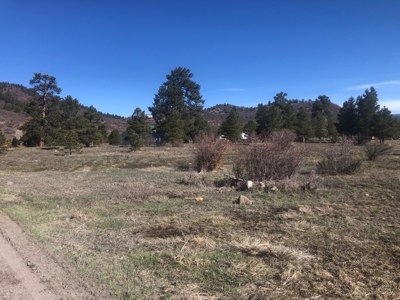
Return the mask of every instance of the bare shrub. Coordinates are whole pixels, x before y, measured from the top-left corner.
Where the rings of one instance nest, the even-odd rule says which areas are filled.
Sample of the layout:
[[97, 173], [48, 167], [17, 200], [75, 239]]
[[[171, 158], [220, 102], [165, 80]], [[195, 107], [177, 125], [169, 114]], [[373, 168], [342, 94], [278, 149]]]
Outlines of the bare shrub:
[[121, 194], [120, 198], [135, 202], [140, 202], [144, 200], [146, 200], [153, 196], [157, 194], [157, 189], [154, 185], [150, 184], [146, 184], [146, 183], [140, 180], [136, 181], [134, 181], [125, 183], [124, 186], [127, 189]]
[[209, 182], [207, 178], [207, 173], [203, 171], [199, 172], [190, 171], [187, 175], [185, 175], [181, 182], [182, 183], [186, 185], [191, 185], [199, 187], [206, 186]]
[[356, 173], [360, 171], [362, 166], [362, 161], [353, 158], [351, 153], [353, 149], [354, 145], [354, 140], [342, 137], [341, 144], [340, 142], [339, 146], [330, 144], [327, 149], [325, 153], [325, 157], [322, 161], [317, 164], [316, 170], [318, 174], [326, 174], [330, 175], [345, 174], [352, 174]]
[[220, 139], [213, 135], [208, 135], [201, 133], [195, 138], [194, 151], [195, 168], [197, 172], [204, 171], [211, 171], [215, 169], [223, 167], [223, 159], [230, 147], [230, 142], [227, 140]]
[[259, 181], [274, 180], [280, 180], [291, 177], [296, 171], [305, 154], [305, 149], [303, 145], [295, 145], [293, 142], [296, 137], [292, 131], [288, 130], [275, 131], [265, 139], [253, 138], [248, 145], [244, 148], [243, 152], [234, 159], [233, 172], [236, 177], [245, 180]]
[[319, 188], [322, 182], [323, 178], [318, 174], [317, 174], [315, 170], [312, 170], [308, 178], [305, 178], [299, 179], [298, 176], [294, 176], [275, 182], [267, 182], [267, 187], [276, 186], [279, 190], [283, 190], [287, 191], [300, 189], [307, 192], [311, 192], [314, 191]]
[[369, 160], [374, 160], [378, 157], [387, 153], [391, 150], [391, 145], [389, 144], [382, 143], [376, 140], [375, 141], [367, 142], [364, 144], [365, 148], [365, 152]]

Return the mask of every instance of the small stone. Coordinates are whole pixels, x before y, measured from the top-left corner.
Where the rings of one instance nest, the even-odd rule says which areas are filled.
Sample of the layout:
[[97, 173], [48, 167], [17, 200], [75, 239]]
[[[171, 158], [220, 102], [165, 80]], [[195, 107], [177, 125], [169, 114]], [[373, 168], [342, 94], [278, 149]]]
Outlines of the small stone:
[[367, 197], [371, 196], [367, 193], [364, 195]]
[[251, 181], [247, 181], [246, 184], [246, 188], [249, 189], [253, 187], [253, 182]]
[[11, 182], [7, 182], [7, 185], [13, 185], [13, 182], [9, 181]]
[[272, 186], [270, 190], [274, 192], [278, 192], [280, 190], [275, 186], [273, 186], [273, 188]]
[[259, 182], [259, 188], [262, 190], [264, 190], [266, 186], [264, 182]]
[[252, 201], [248, 198], [246, 196], [240, 195], [237, 200], [233, 201], [234, 204], [245, 205], [252, 205]]

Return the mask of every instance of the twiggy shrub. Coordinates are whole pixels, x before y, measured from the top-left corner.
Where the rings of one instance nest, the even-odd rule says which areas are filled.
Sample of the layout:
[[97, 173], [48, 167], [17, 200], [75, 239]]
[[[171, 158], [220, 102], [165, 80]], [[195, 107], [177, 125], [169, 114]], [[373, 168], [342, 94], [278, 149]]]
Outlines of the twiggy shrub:
[[230, 142], [227, 140], [223, 140], [218, 138], [214, 135], [208, 135], [201, 133], [195, 138], [194, 149], [195, 170], [199, 172], [204, 171], [211, 171], [215, 169], [223, 167], [223, 159], [229, 150], [230, 146]]
[[184, 177], [181, 182], [182, 183], [186, 185], [196, 186], [199, 187], [206, 186], [209, 184], [209, 180], [207, 178], [207, 172], [198, 172], [192, 171], [187, 174]]
[[149, 184], [141, 180], [138, 180], [134, 181], [130, 181], [124, 184], [125, 190], [123, 190], [120, 196], [120, 199], [132, 202], [141, 202], [145, 200], [147, 200], [153, 196], [157, 195], [158, 191], [156, 187], [152, 184]]
[[325, 157], [322, 161], [317, 164], [316, 172], [319, 174], [335, 175], [342, 174], [353, 174], [361, 171], [362, 165], [362, 161], [353, 158], [351, 153], [354, 146], [354, 141], [350, 139], [342, 138], [340, 145], [334, 145], [330, 144], [327, 149], [325, 153]]
[[369, 160], [374, 160], [378, 157], [383, 155], [389, 152], [391, 148], [391, 145], [389, 144], [382, 143], [378, 141], [370, 141], [372, 142], [367, 142], [364, 144], [365, 148], [365, 152]]
[[274, 132], [265, 139], [253, 138], [248, 145], [244, 148], [243, 152], [234, 159], [233, 172], [236, 177], [245, 180], [261, 181], [272, 180], [281, 180], [293, 176], [297, 169], [305, 154], [305, 149], [303, 145], [295, 145], [293, 141], [296, 139], [296, 135], [290, 130], [282, 130]]

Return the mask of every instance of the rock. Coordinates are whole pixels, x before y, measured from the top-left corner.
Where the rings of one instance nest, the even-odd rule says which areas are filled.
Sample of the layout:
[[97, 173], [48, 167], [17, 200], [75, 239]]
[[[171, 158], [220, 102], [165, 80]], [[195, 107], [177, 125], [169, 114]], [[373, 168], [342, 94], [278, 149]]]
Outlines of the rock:
[[7, 182], [7, 185], [13, 185], [13, 182], [9, 181], [11, 182]]
[[273, 186], [273, 188], [272, 186], [270, 190], [273, 192], [277, 192], [280, 190], [275, 186]]
[[259, 182], [257, 185], [258, 189], [263, 190], [264, 190], [266, 186], [264, 182]]
[[241, 195], [240, 195], [237, 200], [233, 201], [234, 204], [245, 205], [252, 205], [252, 201], [245, 196]]

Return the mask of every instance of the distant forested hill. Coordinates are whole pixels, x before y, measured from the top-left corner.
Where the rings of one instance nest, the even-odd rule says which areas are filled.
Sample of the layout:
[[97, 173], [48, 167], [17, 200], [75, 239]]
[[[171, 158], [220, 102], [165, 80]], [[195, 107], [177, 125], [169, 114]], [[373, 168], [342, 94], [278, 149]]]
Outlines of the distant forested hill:
[[[231, 110], [234, 105], [228, 104], [221, 104], [205, 109], [203, 113], [203, 117], [209, 122], [213, 130], [217, 130], [221, 124], [225, 119]], [[256, 107], [247, 107], [235, 106], [240, 116], [241, 121], [244, 126], [249, 120], [256, 120], [256, 116], [258, 108]], [[305, 102], [292, 103], [293, 107], [297, 113], [302, 106], [311, 117], [312, 108], [314, 101], [303, 101]], [[335, 104], [331, 103], [330, 107], [334, 115], [334, 121], [337, 122], [337, 116], [341, 108], [341, 107]]]
[[[22, 132], [18, 129], [31, 118], [24, 113], [24, 107], [29, 101], [31, 97], [35, 95], [35, 91], [22, 85], [5, 82], [0, 82], [0, 128], [5, 134], [7, 138], [11, 139], [14, 137], [20, 138]], [[127, 125], [127, 119], [123, 117], [106, 113], [101, 113], [106, 128], [110, 132], [114, 129], [118, 129], [121, 133], [126, 130]], [[88, 107], [81, 105], [82, 109], [83, 113]]]

